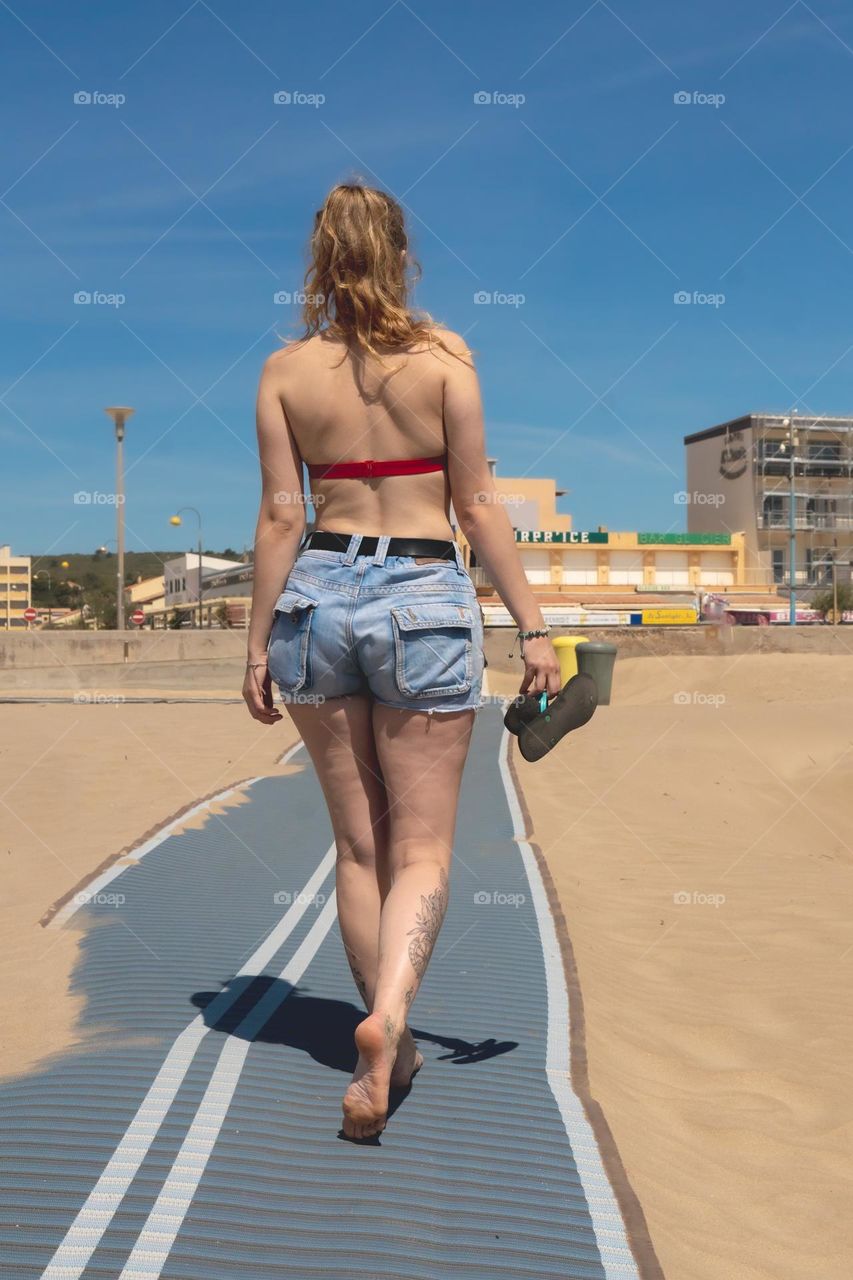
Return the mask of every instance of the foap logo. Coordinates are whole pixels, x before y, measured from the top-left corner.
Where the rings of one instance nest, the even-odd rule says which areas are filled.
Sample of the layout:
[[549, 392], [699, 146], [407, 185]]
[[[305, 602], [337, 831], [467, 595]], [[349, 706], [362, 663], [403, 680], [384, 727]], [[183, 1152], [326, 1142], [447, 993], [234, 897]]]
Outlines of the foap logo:
[[97, 491], [78, 491], [73, 496], [73, 504], [78, 505], [123, 505], [125, 501], [125, 495], [120, 495], [113, 493], [104, 493]]
[[279, 91], [273, 94], [274, 105], [305, 106], [313, 107], [316, 109], [325, 104], [326, 96], [321, 93], [307, 93], [298, 91]]
[[122, 306], [126, 301], [126, 295], [119, 293], [109, 293], [97, 290], [93, 291], [80, 290], [74, 293], [73, 299], [74, 305], [111, 306], [116, 308]]
[[118, 893], [80, 891], [74, 895], [74, 902], [78, 905], [89, 905], [119, 907], [124, 905], [126, 901], [126, 895]]
[[704, 293], [698, 290], [690, 291], [681, 290], [675, 292], [673, 296], [674, 305], [685, 305], [708, 306], [718, 308], [725, 304], [726, 296], [722, 293]]
[[486, 105], [507, 106], [517, 109], [526, 102], [526, 95], [522, 93], [508, 93], [501, 91], [481, 91], [474, 92], [473, 99], [474, 104], [480, 106]]
[[273, 894], [273, 902], [278, 905], [289, 905], [303, 904], [318, 907], [324, 906], [327, 897], [324, 893], [310, 894], [281, 890]]
[[280, 491], [274, 494], [274, 504], [279, 505], [294, 505], [298, 506], [303, 505], [321, 505], [325, 500], [324, 496], [301, 492]]
[[680, 891], [673, 893], [673, 903], [680, 906], [689, 905], [711, 906], [718, 908], [725, 903], [726, 899], [725, 895], [720, 893], [707, 893], [695, 891]]
[[74, 497], [74, 507], [120, 507], [124, 502], [124, 493], [101, 493], [96, 489], [78, 489]]
[[491, 291], [480, 290], [474, 293], [473, 300], [475, 305], [499, 305], [519, 307], [525, 304], [527, 296], [521, 293], [503, 293], [497, 290]]
[[476, 491], [473, 496], [473, 500], [480, 505], [515, 506], [523, 505], [526, 500], [525, 495], [518, 493], [491, 491]]
[[673, 695], [673, 701], [675, 705], [693, 705], [710, 706], [716, 709], [726, 703], [726, 696], [721, 693], [707, 693], [700, 691], [694, 690], [692, 691], [679, 691]]
[[473, 896], [474, 905], [509, 906], [518, 907], [524, 904], [526, 900], [525, 895], [520, 893], [508, 893], [497, 891], [476, 891]]
[[726, 101], [726, 96], [721, 93], [708, 93], [695, 90], [693, 91], [678, 91], [674, 93], [673, 98], [674, 104], [679, 106], [690, 105], [710, 106], [718, 110]]
[[79, 691], [74, 694], [73, 702], [78, 705], [90, 704], [95, 705], [122, 705], [126, 700], [123, 695]]
[[298, 305], [303, 306], [307, 304], [320, 305], [325, 302], [325, 295], [321, 293], [309, 293], [302, 290], [294, 291], [275, 291], [273, 300], [275, 305]]
[[98, 91], [81, 91], [74, 92], [73, 99], [74, 105], [101, 106], [107, 106], [118, 108], [125, 104], [127, 97], [123, 94], [111, 94]]
[[725, 494], [696, 491], [689, 492], [680, 490], [673, 495], [673, 500], [676, 505], [691, 505], [701, 506], [706, 505], [716, 507], [721, 506], [726, 502]]

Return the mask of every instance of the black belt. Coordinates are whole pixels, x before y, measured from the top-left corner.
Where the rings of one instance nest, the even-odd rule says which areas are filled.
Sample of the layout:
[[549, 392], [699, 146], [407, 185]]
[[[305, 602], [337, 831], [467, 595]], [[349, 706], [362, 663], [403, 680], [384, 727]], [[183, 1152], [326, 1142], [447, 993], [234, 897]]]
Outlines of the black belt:
[[[418, 538], [390, 537], [387, 549], [387, 556], [424, 556], [450, 560], [455, 560], [454, 543], [450, 541]], [[301, 549], [305, 550], [312, 549], [347, 552], [352, 535], [323, 531], [313, 531], [308, 536]], [[374, 555], [380, 539], [376, 536], [362, 536], [357, 555]]]

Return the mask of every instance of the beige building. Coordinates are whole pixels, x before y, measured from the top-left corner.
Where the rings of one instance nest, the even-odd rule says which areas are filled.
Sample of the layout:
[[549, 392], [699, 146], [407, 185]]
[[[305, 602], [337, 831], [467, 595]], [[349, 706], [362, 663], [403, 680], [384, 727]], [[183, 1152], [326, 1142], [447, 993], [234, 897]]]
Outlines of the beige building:
[[[695, 533], [610, 531], [602, 525], [594, 530], [573, 530], [571, 516], [556, 512], [556, 501], [565, 491], [558, 489], [553, 479], [497, 476], [490, 458], [498, 500], [505, 505], [528, 580], [543, 593], [578, 597], [585, 594], [602, 596], [648, 592], [691, 593], [700, 589], [738, 590], [750, 586], [765, 589], [770, 585], [766, 574], [750, 578], [747, 573], [745, 539], [743, 532], [705, 531]], [[488, 582], [463, 534], [457, 535], [474, 581], [482, 586]]]
[[777, 585], [790, 582], [790, 533], [792, 505], [796, 540], [795, 581], [798, 586], [820, 586], [829, 579], [834, 558], [848, 577], [853, 531], [853, 418], [798, 415], [750, 414], [684, 437], [687, 459], [687, 485], [685, 495], [688, 529], [693, 532], [744, 530], [748, 573], [752, 578], [769, 574]]
[[13, 556], [9, 544], [0, 545], [0, 629], [26, 629], [27, 623], [23, 616], [24, 610], [31, 605], [31, 557]]

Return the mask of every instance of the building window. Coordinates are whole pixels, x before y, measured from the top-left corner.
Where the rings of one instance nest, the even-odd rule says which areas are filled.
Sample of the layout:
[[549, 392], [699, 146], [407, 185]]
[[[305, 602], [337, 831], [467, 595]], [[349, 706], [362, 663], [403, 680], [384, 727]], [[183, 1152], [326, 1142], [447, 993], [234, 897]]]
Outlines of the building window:
[[774, 583], [782, 583], [785, 578], [785, 550], [782, 548], [774, 548], [772, 551], [772, 573]]

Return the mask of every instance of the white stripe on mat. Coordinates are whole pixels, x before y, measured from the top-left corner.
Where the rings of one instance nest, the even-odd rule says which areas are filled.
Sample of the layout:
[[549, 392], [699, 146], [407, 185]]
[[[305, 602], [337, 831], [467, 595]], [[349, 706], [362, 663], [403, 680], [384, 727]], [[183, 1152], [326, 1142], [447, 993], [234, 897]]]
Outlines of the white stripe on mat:
[[[158, 1280], [191, 1204], [223, 1124], [253, 1039], [287, 997], [288, 991], [273, 985], [247, 1015], [226, 1042], [199, 1108], [167, 1178], [119, 1278], [126, 1280]], [[321, 945], [336, 915], [336, 895], [332, 894], [309, 932], [280, 976], [283, 983], [296, 984]]]
[[[192, 1062], [199, 1044], [228, 1008], [242, 996], [243, 988], [223, 990], [178, 1036], [108, 1164], [42, 1274], [42, 1280], [79, 1280], [148, 1152]], [[236, 978], [261, 974], [302, 918], [335, 864], [335, 847], [333, 843], [291, 907], [239, 971]], [[302, 971], [294, 977], [297, 956], [304, 967], [310, 961], [309, 941], [317, 950], [334, 917], [334, 892], [280, 977], [294, 983]], [[244, 1028], [273, 992], [280, 991], [273, 985], [241, 1023]], [[201, 1107], [207, 1103], [214, 1083], [210, 1084]]]
[[[90, 882], [59, 910], [47, 924], [45, 928], [59, 928], [83, 906], [132, 865], [165, 842], [175, 830], [216, 803], [226, 800], [233, 794], [246, 790], [260, 780], [258, 777], [249, 779], [227, 789], [199, 803], [164, 825], [156, 834], [132, 851], [133, 864], [122, 862], [115, 863]], [[304, 745], [299, 739], [283, 755], [277, 763], [281, 765], [287, 764], [292, 756]]]
[[535, 911], [543, 952], [546, 982], [548, 1017], [546, 1060], [546, 1075], [571, 1145], [576, 1166], [588, 1208], [606, 1280], [639, 1280], [639, 1274], [626, 1237], [624, 1223], [611, 1185], [604, 1168], [596, 1139], [579, 1099], [572, 1088], [570, 1033], [570, 1009], [562, 956], [553, 919], [536, 858], [527, 840], [524, 820], [508, 761], [510, 734], [504, 729], [500, 751], [500, 768], [516, 839], [520, 849]]

